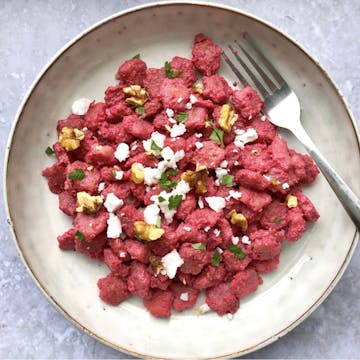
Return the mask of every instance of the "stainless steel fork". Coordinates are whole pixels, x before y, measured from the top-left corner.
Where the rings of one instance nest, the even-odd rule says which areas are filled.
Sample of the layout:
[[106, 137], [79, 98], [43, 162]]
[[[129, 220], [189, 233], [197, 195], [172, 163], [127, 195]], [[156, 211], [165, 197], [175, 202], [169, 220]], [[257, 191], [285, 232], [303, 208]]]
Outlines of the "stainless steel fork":
[[[236, 47], [229, 45], [229, 48], [257, 90], [264, 100], [264, 105], [263, 112], [274, 125], [290, 130], [304, 146], [307, 151], [313, 158], [335, 193], [359, 231], [360, 229], [360, 200], [331, 166], [316, 147], [304, 129], [300, 121], [301, 109], [299, 100], [296, 94], [289, 86], [281, 75], [259, 49], [248, 34], [244, 34], [243, 38], [249, 52], [237, 41], [235, 41]], [[223, 51], [223, 58], [241, 82], [243, 86], [247, 86], [248, 82], [241, 72]], [[255, 60], [249, 51], [256, 56], [258, 60]], [[253, 70], [246, 64], [252, 64]]]

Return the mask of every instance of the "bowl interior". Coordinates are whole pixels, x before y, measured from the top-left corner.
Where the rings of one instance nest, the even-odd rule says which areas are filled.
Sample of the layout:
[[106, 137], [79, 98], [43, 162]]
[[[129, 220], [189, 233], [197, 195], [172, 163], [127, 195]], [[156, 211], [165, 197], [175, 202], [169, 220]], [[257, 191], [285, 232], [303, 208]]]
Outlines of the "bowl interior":
[[[101, 340], [121, 350], [148, 357], [175, 358], [210, 358], [249, 352], [272, 341], [292, 327], [315, 307], [334, 284], [349, 258], [355, 242], [355, 228], [321, 175], [306, 191], [321, 213], [321, 219], [307, 231], [299, 242], [284, 245], [279, 269], [265, 276], [264, 283], [256, 293], [241, 301], [240, 309], [232, 321], [210, 313], [198, 317], [193, 311], [173, 315], [170, 320], [153, 319], [144, 309], [139, 299], [131, 299], [116, 307], [107, 306], [98, 297], [96, 280], [108, 273], [103, 263], [90, 260], [76, 253], [59, 251], [55, 237], [71, 227], [71, 220], [59, 211], [57, 197], [49, 192], [46, 181], [40, 171], [54, 161], [43, 153], [45, 148], [56, 141], [56, 121], [67, 116], [75, 99], [85, 97], [101, 102], [105, 88], [115, 83], [114, 75], [120, 63], [139, 52], [149, 67], [159, 67], [176, 55], [191, 58], [191, 46], [195, 33], [204, 32], [225, 49], [228, 43], [242, 36], [243, 31], [249, 32], [285, 77], [299, 96], [303, 111], [302, 121], [315, 143], [354, 190], [359, 192], [360, 165], [359, 146], [349, 114], [337, 91], [324, 73], [306, 53], [273, 28], [247, 15], [213, 6], [187, 4], [183, 3], [148, 7], [113, 18], [91, 30], [66, 49], [45, 72], [33, 89], [21, 112], [14, 131], [7, 166], [6, 189], [10, 214], [19, 248], [26, 263], [37, 282], [48, 296], [67, 316]], [[281, 133], [295, 149], [303, 151], [302, 147], [288, 133]], [[220, 72], [231, 82], [236, 80], [224, 62]]]

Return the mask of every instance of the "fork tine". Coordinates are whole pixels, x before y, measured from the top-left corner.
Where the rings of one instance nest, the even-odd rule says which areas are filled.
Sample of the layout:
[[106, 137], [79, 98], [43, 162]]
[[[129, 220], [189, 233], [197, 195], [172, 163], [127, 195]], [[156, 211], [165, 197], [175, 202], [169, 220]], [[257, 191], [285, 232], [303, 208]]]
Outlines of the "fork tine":
[[225, 61], [227, 63], [238, 78], [243, 86], [248, 86], [248, 82], [246, 80], [242, 75], [240, 72], [233, 63], [228, 57], [225, 53], [224, 51], [222, 54]]
[[263, 79], [265, 83], [270, 89], [273, 93], [277, 88], [277, 87], [274, 83], [264, 71], [253, 58], [241, 45], [237, 40], [233, 40], [246, 56], [250, 62]]
[[263, 63], [268, 69], [272, 76], [273, 76], [280, 86], [280, 87], [286, 84], [285, 80], [283, 78], [270, 62], [263, 54], [259, 49], [252, 39], [248, 33], [244, 33], [244, 38], [249, 46], [250, 46], [260, 59]]
[[235, 51], [231, 45], [228, 45], [229, 48], [234, 55], [235, 57], [244, 69], [254, 84], [258, 91], [259, 91], [263, 98], [265, 98], [268, 96], [268, 92], [254, 74], [249, 68], [246, 64], [239, 56], [236, 51]]

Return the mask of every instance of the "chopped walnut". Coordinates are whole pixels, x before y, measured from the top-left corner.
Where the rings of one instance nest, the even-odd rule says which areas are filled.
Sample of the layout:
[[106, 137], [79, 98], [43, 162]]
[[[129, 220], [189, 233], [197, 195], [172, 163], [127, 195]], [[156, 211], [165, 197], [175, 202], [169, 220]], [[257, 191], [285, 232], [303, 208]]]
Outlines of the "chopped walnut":
[[102, 196], [93, 196], [83, 191], [77, 193], [77, 206], [76, 211], [79, 212], [83, 212], [91, 214], [96, 214], [103, 202], [103, 200]]
[[139, 184], [141, 184], [144, 180], [144, 171], [142, 165], [138, 163], [133, 163], [131, 167], [131, 179], [134, 183]]
[[143, 221], [136, 221], [134, 224], [134, 231], [137, 236], [142, 240], [149, 241], [153, 241], [159, 239], [166, 232], [161, 228], [159, 228], [152, 224], [149, 224]]
[[121, 90], [127, 95], [127, 100], [126, 98], [125, 102], [131, 105], [140, 106], [144, 105], [148, 98], [148, 94], [145, 89], [138, 85], [130, 85], [129, 87], [125, 87]]
[[60, 132], [58, 140], [60, 145], [67, 151], [71, 151], [75, 150], [80, 147], [80, 143], [85, 137], [85, 136], [84, 132], [76, 128], [63, 127]]
[[287, 203], [287, 207], [289, 208], [293, 208], [298, 206], [298, 200], [296, 196], [292, 195], [288, 194], [290, 195], [287, 195], [286, 199]]
[[157, 275], [161, 272], [160, 271], [164, 269], [164, 266], [160, 259], [154, 256], [150, 256], [149, 259], [150, 264], [151, 268], [156, 276]]
[[192, 89], [192, 93], [195, 93], [202, 94], [203, 90], [203, 88], [201, 84], [196, 84]]
[[220, 127], [226, 132], [230, 132], [232, 128], [232, 127], [238, 118], [238, 117], [237, 113], [236, 115], [230, 104], [224, 104], [221, 108], [218, 122]]
[[252, 149], [251, 152], [251, 154], [255, 156], [259, 156], [260, 154], [259, 150], [255, 149]]
[[246, 231], [248, 227], [248, 223], [246, 218], [243, 214], [235, 212], [237, 211], [233, 209], [229, 214], [231, 223], [232, 224], [238, 227], [244, 232]]
[[202, 165], [201, 165], [197, 167], [195, 171], [188, 170], [181, 175], [182, 179], [188, 183], [189, 183], [190, 188], [195, 188], [196, 193], [200, 194], [205, 194], [207, 191], [207, 186], [206, 182], [207, 182], [208, 171], [206, 167]]

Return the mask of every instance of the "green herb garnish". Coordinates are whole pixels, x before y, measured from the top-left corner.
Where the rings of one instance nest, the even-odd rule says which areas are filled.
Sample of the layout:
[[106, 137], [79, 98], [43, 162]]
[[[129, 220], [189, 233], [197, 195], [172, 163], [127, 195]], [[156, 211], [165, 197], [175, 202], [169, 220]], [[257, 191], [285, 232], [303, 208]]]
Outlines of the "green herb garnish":
[[164, 173], [162, 173], [159, 184], [161, 188], [168, 190], [169, 190], [175, 187], [178, 183], [178, 181], [176, 180], [170, 180], [167, 175], [165, 171]]
[[167, 171], [168, 176], [169, 175], [172, 176], [176, 175], [179, 171], [179, 170], [178, 168], [174, 168]]
[[201, 243], [193, 243], [192, 246], [194, 249], [199, 250], [206, 250], [206, 248], [205, 244]]
[[170, 63], [167, 60], [164, 65], [166, 77], [170, 79], [174, 79], [175, 78], [181, 74], [181, 71], [179, 70], [172, 70], [171, 67]]
[[158, 196], [158, 199], [159, 203], [164, 202], [166, 199], [164, 197], [160, 196]]
[[85, 239], [85, 235], [81, 232], [78, 230], [75, 232], [75, 235], [78, 239], [80, 241], [84, 241]]
[[155, 223], [156, 228], [161, 228], [161, 218], [159, 217], [156, 221], [156, 225]]
[[178, 208], [183, 198], [183, 195], [174, 195], [169, 197], [169, 204], [168, 206], [169, 210], [176, 209]]
[[51, 155], [55, 153], [55, 151], [49, 146], [48, 146], [45, 151], [45, 152], [47, 155]]
[[282, 218], [277, 216], [277, 217], [274, 218], [274, 223], [280, 223], [282, 220]]
[[116, 178], [116, 171], [112, 171], [111, 174], [112, 177]]
[[223, 147], [224, 147], [223, 137], [224, 133], [224, 131], [217, 128], [214, 128], [211, 134], [210, 135], [210, 139], [215, 141], [220, 145]]
[[78, 168], [73, 171], [74, 172], [69, 173], [68, 178], [71, 180], [81, 180], [85, 177], [85, 173], [84, 172], [81, 168]]
[[134, 59], [140, 59], [140, 54], [139, 53], [135, 55], [131, 58]]
[[232, 175], [224, 175], [223, 177], [222, 175], [221, 181], [221, 185], [227, 186], [228, 187], [232, 187], [234, 185], [233, 182], [234, 176]]
[[153, 139], [151, 139], [151, 147], [150, 145], [151, 150], [157, 151], [161, 151], [162, 149], [161, 147], [157, 145]]
[[188, 120], [187, 115], [187, 113], [185, 112], [179, 112], [176, 116], [176, 120], [179, 122], [184, 123]]
[[134, 235], [137, 240], [142, 240], [140, 236], [139, 235], [135, 233]]
[[246, 256], [246, 255], [242, 250], [242, 249], [234, 245], [230, 245], [228, 249], [229, 249], [230, 252], [234, 253], [237, 258], [240, 259], [240, 260], [245, 258]]
[[212, 266], [217, 267], [219, 266], [221, 260], [221, 256], [219, 252], [217, 251], [215, 251], [213, 255], [212, 262]]
[[144, 115], [145, 114], [145, 110], [144, 106], [138, 106], [137, 108], [139, 116], [140, 115]]

